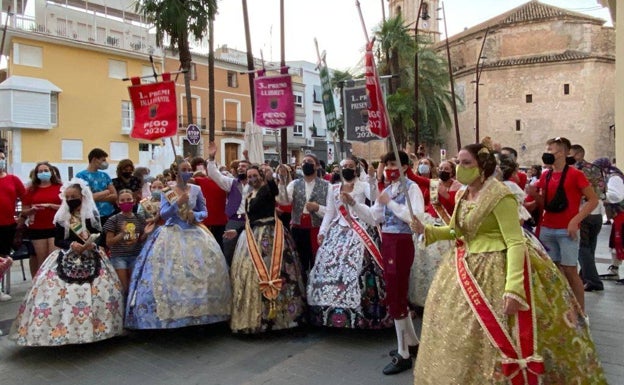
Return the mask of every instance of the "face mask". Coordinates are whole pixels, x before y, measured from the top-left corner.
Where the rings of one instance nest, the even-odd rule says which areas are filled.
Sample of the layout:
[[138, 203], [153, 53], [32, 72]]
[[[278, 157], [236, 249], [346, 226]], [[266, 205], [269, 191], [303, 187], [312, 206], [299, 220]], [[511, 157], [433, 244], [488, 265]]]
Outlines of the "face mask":
[[342, 175], [345, 180], [350, 181], [354, 179], [355, 177], [355, 170], [347, 168], [343, 169], [342, 170]]
[[439, 178], [444, 182], [448, 181], [451, 177], [451, 173], [447, 171], [439, 171]]
[[243, 181], [247, 179], [247, 177], [246, 173], [239, 173], [237, 176], [239, 181]]
[[456, 177], [459, 182], [464, 185], [469, 185], [473, 183], [480, 175], [480, 171], [478, 167], [466, 167], [458, 165], [456, 168]]
[[430, 166], [426, 164], [419, 164], [418, 167], [418, 173], [422, 175], [425, 174], [429, 174], [430, 170]]
[[248, 179], [248, 183], [252, 186], [256, 187], [256, 186], [260, 185], [261, 180], [260, 179], [260, 178], [253, 176], [255, 177], [249, 177]]
[[109, 165], [106, 161], [105, 161], [101, 163], [98, 168], [100, 169], [98, 170], [104, 170], [108, 169]]
[[[574, 157], [568, 156], [566, 158], [566, 164], [568, 165], [572, 165], [576, 164], [576, 159], [575, 161]], [[580, 163], [579, 164], [580, 166]]]
[[193, 174], [192, 172], [187, 172], [181, 171], [180, 174], [181, 179], [186, 183], [187, 182], [192, 178]]
[[384, 171], [386, 179], [391, 182], [398, 180], [400, 177], [400, 170], [398, 169], [385, 169]]
[[6, 160], [4, 159], [0, 159], [0, 170], [5, 170], [6, 168]]
[[74, 212], [77, 208], [81, 206], [82, 199], [70, 199], [66, 201], [68, 206], [70, 210], [70, 212]]
[[298, 177], [302, 177], [303, 175], [303, 171], [301, 169], [297, 169], [296, 172], [295, 172]]
[[161, 198], [161, 190], [157, 189], [159, 190], [156, 190], [152, 191], [152, 199], [155, 200], [160, 200]]
[[121, 211], [127, 213], [132, 211], [134, 205], [133, 202], [125, 202], [119, 204], [119, 207]]
[[129, 179], [132, 175], [132, 172], [125, 172], [121, 173], [122, 177], [127, 178], [125, 179]]
[[314, 174], [316, 170], [315, 169], [315, 165], [312, 163], [303, 163], [302, 167], [303, 173], [305, 176], [309, 176]]
[[555, 160], [555, 158], [554, 154], [548, 153], [543, 153], [542, 158], [542, 160], [543, 164], [547, 165], [551, 165], [554, 164]]
[[49, 172], [39, 172], [41, 173], [37, 173], [37, 178], [42, 181], [50, 181], [51, 177], [51, 173]]

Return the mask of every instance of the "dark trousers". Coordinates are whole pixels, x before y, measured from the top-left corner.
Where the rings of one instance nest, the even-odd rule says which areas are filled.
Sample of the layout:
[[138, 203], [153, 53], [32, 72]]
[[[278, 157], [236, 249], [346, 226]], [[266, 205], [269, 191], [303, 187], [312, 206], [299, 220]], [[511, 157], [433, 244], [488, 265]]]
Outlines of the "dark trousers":
[[215, 238], [221, 249], [223, 252], [223, 234], [225, 230], [225, 225], [213, 225], [211, 226], [207, 226], [208, 228]]
[[389, 315], [394, 319], [401, 319], [407, 317], [409, 313], [408, 295], [410, 274], [415, 252], [413, 239], [411, 234], [382, 233], [381, 253], [384, 261], [384, 273], [383, 275], [386, 287], [386, 294], [385, 303], [388, 309]]
[[291, 229], [291, 234], [295, 243], [297, 252], [301, 263], [303, 279], [307, 285], [308, 280], [308, 275], [314, 264], [315, 256], [315, 251], [311, 241], [312, 233], [312, 229], [293, 226]]
[[603, 288], [603, 284], [598, 274], [595, 263], [595, 252], [597, 244], [597, 239], [603, 223], [601, 214], [594, 214], [586, 217], [580, 224], [580, 239], [578, 257], [581, 271], [581, 275], [584, 283], [599, 288]]
[[223, 241], [222, 248], [228, 266], [231, 266], [238, 238], [245, 226], [245, 220], [229, 220], [226, 225], [224, 231], [231, 230], [237, 230], [237, 236], [232, 239], [224, 239], [221, 237]]

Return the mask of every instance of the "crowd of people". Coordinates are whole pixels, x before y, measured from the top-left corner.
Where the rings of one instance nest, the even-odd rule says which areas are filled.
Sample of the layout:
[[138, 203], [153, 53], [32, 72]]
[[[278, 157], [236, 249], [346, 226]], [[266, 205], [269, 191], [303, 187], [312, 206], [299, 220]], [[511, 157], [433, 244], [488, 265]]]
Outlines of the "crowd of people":
[[[355, 157], [346, 158], [326, 172], [315, 155], [306, 154], [298, 165], [252, 164], [245, 158], [227, 167], [216, 164], [217, 148], [211, 142], [206, 158], [178, 159], [164, 174], [154, 177], [128, 159], [119, 162], [114, 180], [106, 174], [108, 154], [99, 148], [90, 151], [88, 168], [63, 184], [57, 169], [46, 161], [37, 164], [26, 187], [16, 176], [8, 174], [4, 154], [0, 152], [0, 274], [11, 265], [10, 253], [16, 229], [24, 227], [33, 247], [30, 264], [34, 284], [25, 297], [11, 329], [10, 338], [25, 346], [49, 346], [92, 342], [120, 335], [124, 329], [166, 329], [228, 321], [233, 333], [253, 334], [312, 326], [334, 328], [377, 329], [394, 327], [398, 343], [382, 373], [390, 375], [411, 369], [416, 356], [414, 375], [416, 384], [503, 384], [523, 378], [548, 384], [606, 384], [589, 330], [583, 293], [603, 289], [602, 279], [616, 278], [624, 252], [624, 175], [606, 157], [587, 163], [582, 146], [560, 137], [547, 141], [541, 163], [521, 172], [516, 150], [490, 141], [466, 146], [454, 157], [436, 163], [419, 150], [417, 155], [399, 151], [386, 153], [376, 165]], [[599, 276], [593, 259], [605, 212], [612, 223], [613, 262], [607, 275]], [[418, 337], [412, 319], [415, 306], [423, 312], [422, 334]], [[18, 217], [13, 209], [18, 200], [23, 203]]]

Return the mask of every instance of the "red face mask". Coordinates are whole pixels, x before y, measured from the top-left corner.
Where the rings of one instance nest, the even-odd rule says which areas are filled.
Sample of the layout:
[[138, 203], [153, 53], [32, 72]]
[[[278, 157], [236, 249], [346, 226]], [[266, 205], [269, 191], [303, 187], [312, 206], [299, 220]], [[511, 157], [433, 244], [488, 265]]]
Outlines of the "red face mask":
[[398, 169], [386, 169], [384, 170], [385, 174], [385, 178], [390, 182], [392, 182], [398, 180], [400, 177], [400, 170]]

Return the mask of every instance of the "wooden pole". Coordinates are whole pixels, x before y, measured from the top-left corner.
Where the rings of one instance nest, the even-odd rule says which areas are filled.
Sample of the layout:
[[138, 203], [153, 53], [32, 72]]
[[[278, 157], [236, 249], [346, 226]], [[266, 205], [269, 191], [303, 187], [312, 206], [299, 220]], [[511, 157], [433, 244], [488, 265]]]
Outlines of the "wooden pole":
[[448, 66], [450, 83], [454, 121], [456, 138], [456, 143], [457, 151], [459, 152], [461, 148], [461, 142], [459, 125], [458, 120], [458, 114], [457, 107], [455, 90], [454, 85], [454, 77], [452, 67], [448, 34], [447, 29], [447, 24], [445, 12], [444, 2], [442, 2], [442, 7], [444, 26], [445, 33], [446, 39], [446, 46]]
[[[283, 72], [286, 66], [285, 55], [285, 39], [284, 4], [284, 0], [280, 0], [280, 25], [281, 55], [281, 59], [280, 63], [281, 67], [281, 72]], [[287, 144], [288, 136], [287, 127], [285, 127], [280, 130], [281, 134], [281, 164], [288, 164], [288, 142]]]
[[247, 62], [248, 76], [250, 96], [252, 113], [252, 120], [256, 121], [255, 120], [255, 106], [254, 83], [254, 63], [251, 42], [249, 20], [248, 15], [247, 0], [242, 0], [243, 14], [245, 34], [247, 57]]
[[480, 80], [482, 69], [481, 61], [485, 43], [486, 41], [489, 30], [489, 26], [485, 32], [482, 43], [480, 49], [476, 64], [475, 73], [475, 133], [476, 143], [480, 143], [479, 113], [479, 90]]
[[414, 128], [414, 151], [416, 152], [418, 148], [419, 144], [419, 121], [420, 117], [419, 104], [419, 72], [418, 70], [419, 66], [418, 62], [419, 46], [418, 38], [419, 34], [419, 30], [418, 26], [421, 15], [423, 3], [423, 0], [421, 0], [419, 4], [418, 12], [416, 18], [414, 29], [415, 35], [415, 43], [414, 66], [414, 110], [413, 114]]

